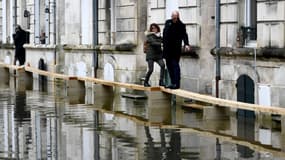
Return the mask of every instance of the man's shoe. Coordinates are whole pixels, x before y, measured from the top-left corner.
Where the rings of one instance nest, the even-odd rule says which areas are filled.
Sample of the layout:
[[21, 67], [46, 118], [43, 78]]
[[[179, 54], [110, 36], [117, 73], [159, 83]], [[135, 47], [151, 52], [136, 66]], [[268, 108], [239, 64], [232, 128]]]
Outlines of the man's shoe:
[[145, 82], [144, 85], [144, 87], [151, 87], [151, 85], [147, 82]]
[[179, 89], [179, 86], [178, 86], [174, 84], [173, 87], [172, 85], [170, 89]]
[[171, 85], [166, 86], [166, 88], [173, 89], [178, 89], [180, 87], [175, 84], [171, 84]]
[[171, 85], [166, 85], [165, 88], [172, 88], [173, 84], [169, 84]]
[[165, 86], [164, 82], [163, 81], [159, 81], [159, 86]]

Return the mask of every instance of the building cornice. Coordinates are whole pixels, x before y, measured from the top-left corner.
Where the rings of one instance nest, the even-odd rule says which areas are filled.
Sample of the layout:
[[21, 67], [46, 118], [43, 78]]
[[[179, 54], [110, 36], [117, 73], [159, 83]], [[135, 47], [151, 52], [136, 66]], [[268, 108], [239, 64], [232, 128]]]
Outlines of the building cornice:
[[[221, 49], [216, 50], [215, 48], [211, 50], [211, 54], [214, 56], [216, 56], [216, 52], [217, 52], [221, 55], [219, 56], [230, 57], [250, 57], [254, 56], [255, 53], [254, 48], [236, 48], [224, 47], [219, 48]], [[261, 60], [264, 59], [268, 60], [269, 59], [276, 59], [285, 60], [285, 48], [257, 48], [256, 51], [256, 57]]]

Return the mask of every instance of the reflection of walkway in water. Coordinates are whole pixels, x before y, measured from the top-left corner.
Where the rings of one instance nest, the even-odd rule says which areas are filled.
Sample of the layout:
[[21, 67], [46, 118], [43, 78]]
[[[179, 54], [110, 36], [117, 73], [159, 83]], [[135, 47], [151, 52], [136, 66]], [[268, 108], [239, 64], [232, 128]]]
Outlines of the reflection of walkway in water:
[[[248, 148], [258, 152], [268, 152], [277, 157], [285, 157], [285, 153], [283, 152], [279, 149], [274, 148], [268, 145], [264, 145], [255, 141], [255, 142], [251, 141], [251, 142], [246, 139], [242, 139], [242, 138], [230, 135], [208, 131], [196, 128], [184, 127], [181, 125], [166, 125], [162, 123], [154, 122], [149, 121], [140, 117], [135, 116], [126, 114], [121, 112], [115, 112], [103, 109], [97, 108], [92, 108], [94, 107], [88, 109], [93, 109], [100, 112], [104, 114], [104, 113], [111, 114], [117, 117], [125, 118], [134, 122], [140, 125], [144, 125], [146, 128], [153, 127], [159, 128], [161, 130], [173, 130], [173, 132], [178, 131], [180, 132], [178, 133], [192, 133], [200, 135], [198, 136], [203, 136], [217, 139], [217, 141], [220, 144], [227, 142], [238, 145], [247, 147]], [[148, 134], [148, 129], [145, 130], [146, 134], [148, 138], [150, 138]], [[160, 142], [164, 143], [163, 139], [161, 139], [162, 141]], [[160, 137], [163, 138], [163, 136]]]

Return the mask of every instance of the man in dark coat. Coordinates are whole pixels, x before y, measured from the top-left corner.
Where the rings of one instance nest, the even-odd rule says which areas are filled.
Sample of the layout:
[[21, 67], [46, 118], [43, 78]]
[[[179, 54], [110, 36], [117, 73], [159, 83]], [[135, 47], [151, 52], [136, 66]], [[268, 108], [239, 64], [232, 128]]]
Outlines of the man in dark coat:
[[186, 50], [190, 50], [190, 48], [187, 34], [185, 25], [179, 18], [179, 12], [175, 10], [172, 14], [171, 19], [167, 20], [165, 23], [165, 27], [163, 31], [163, 55], [166, 61], [166, 65], [168, 70], [171, 81], [171, 85], [165, 87], [172, 89], [176, 89], [180, 88], [180, 77], [181, 77], [180, 73], [180, 69], [179, 62], [181, 54], [182, 41], [184, 42], [185, 48]]
[[18, 24], [15, 29], [15, 34], [13, 34], [13, 38], [15, 46], [15, 52], [14, 65], [15, 65], [17, 60], [18, 60], [20, 65], [24, 65], [25, 61], [25, 48], [23, 46], [28, 40], [27, 41], [28, 35], [28, 33], [22, 29]]

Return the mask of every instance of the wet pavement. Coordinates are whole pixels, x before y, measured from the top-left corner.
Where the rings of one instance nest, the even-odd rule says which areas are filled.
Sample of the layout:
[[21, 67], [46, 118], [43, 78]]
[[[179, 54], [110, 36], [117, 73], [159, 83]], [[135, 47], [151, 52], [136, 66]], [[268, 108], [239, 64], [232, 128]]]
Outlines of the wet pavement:
[[81, 160], [112, 160], [180, 160], [184, 159], [199, 160], [285, 160], [285, 143], [283, 118], [277, 115], [263, 114], [257, 114], [253, 117], [237, 116], [235, 111], [224, 109], [218, 109], [208, 104], [204, 104], [203, 108], [194, 108], [186, 107], [178, 103], [168, 108], [150, 105], [146, 99], [134, 99], [123, 97], [120, 92], [109, 98], [108, 102], [97, 99], [88, 100], [92, 95], [84, 95], [77, 104], [68, 96], [62, 94], [63, 90], [60, 85], [49, 84], [45, 87], [40, 84], [34, 84], [33, 90], [24, 90], [10, 81], [10, 85], [4, 84], [0, 85], [0, 159], [51, 159], [64, 160], [68, 159]]

